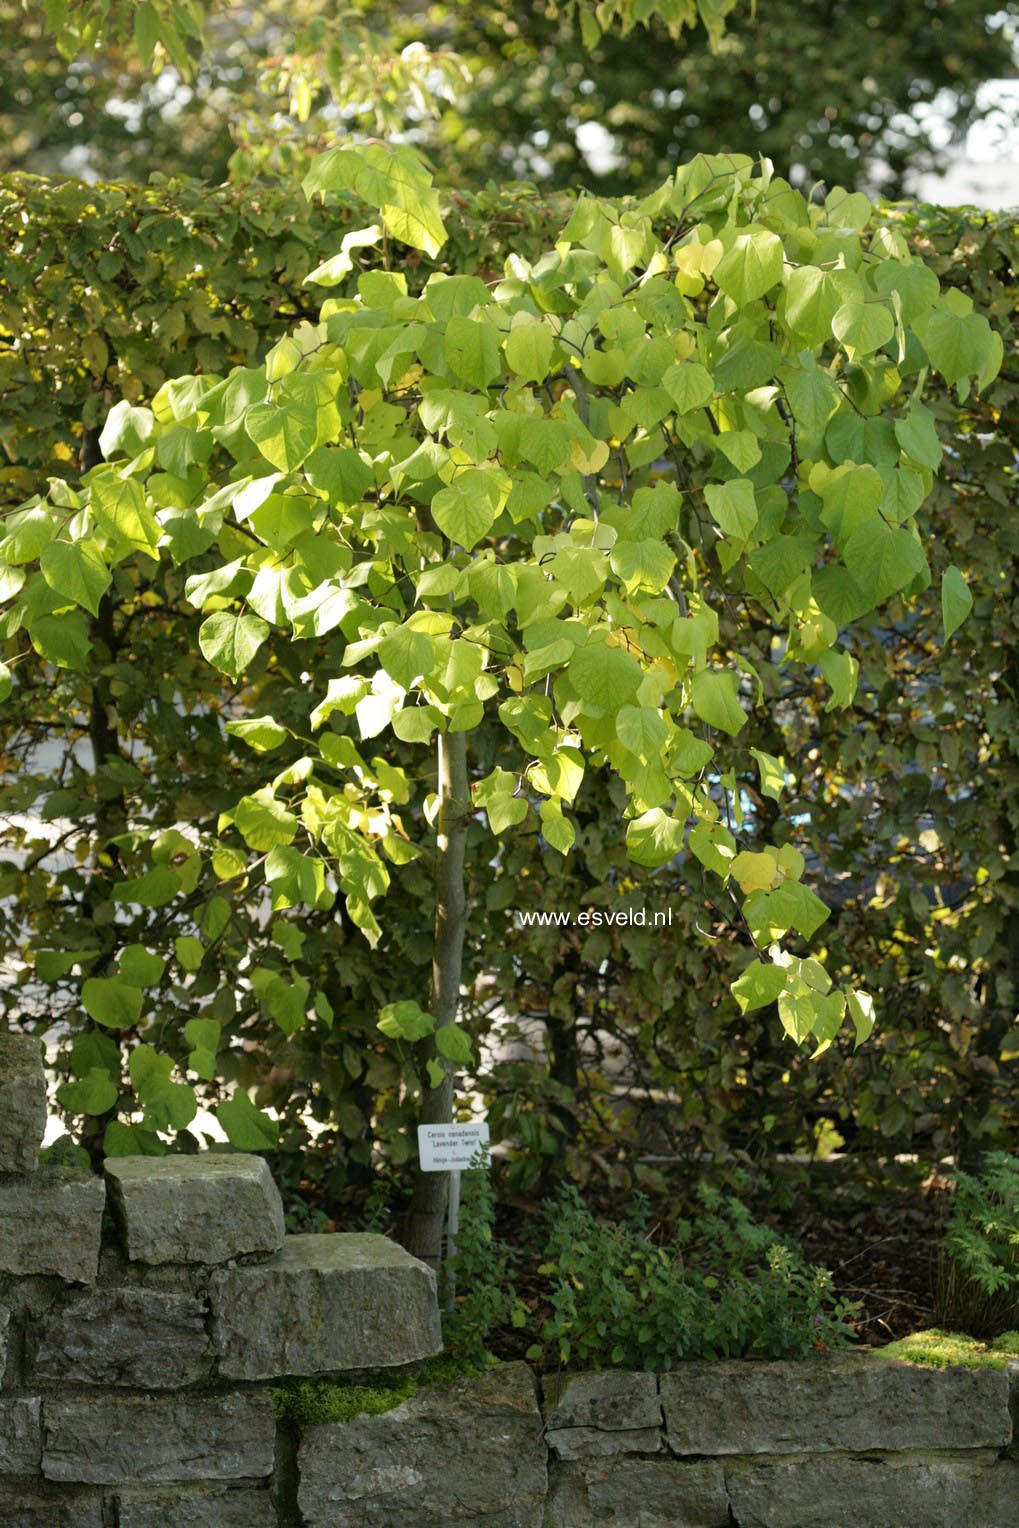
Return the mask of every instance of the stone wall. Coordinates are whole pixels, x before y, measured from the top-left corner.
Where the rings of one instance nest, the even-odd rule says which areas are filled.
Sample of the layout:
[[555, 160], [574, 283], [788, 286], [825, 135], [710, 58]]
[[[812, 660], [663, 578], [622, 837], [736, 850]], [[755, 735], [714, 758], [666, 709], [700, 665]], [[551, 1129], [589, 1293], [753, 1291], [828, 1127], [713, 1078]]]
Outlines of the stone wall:
[[269, 1387], [285, 1377], [364, 1375], [419, 1362], [440, 1349], [433, 1274], [386, 1238], [368, 1235], [285, 1236], [279, 1195], [262, 1160], [238, 1153], [112, 1160], [104, 1182], [85, 1171], [36, 1165], [46, 1110], [39, 1046], [27, 1038], [0, 1035], [0, 1528], [1019, 1528], [1019, 1372], [923, 1369], [862, 1354], [787, 1363], [685, 1364], [672, 1374], [584, 1373], [538, 1384], [526, 1364], [502, 1364], [480, 1377], [425, 1388], [389, 1412], [299, 1428], [276, 1421]]

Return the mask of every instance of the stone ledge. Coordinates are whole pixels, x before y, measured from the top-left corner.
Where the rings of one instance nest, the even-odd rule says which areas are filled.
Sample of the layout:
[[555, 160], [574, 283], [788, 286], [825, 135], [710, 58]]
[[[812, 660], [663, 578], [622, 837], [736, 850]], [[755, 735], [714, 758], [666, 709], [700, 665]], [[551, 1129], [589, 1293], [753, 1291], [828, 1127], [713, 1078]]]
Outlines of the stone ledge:
[[85, 1385], [126, 1386], [153, 1390], [176, 1389], [208, 1378], [212, 1364], [211, 1344], [206, 1329], [203, 1303], [183, 1296], [138, 1287], [93, 1288], [40, 1319], [33, 1332], [34, 1359], [29, 1370], [36, 1379]]
[[308, 1528], [428, 1528], [542, 1528], [547, 1480], [546, 1457], [533, 1375], [523, 1363], [509, 1363], [479, 1377], [425, 1390], [389, 1413], [305, 1428], [299, 1450], [299, 1507]]
[[43, 1165], [29, 1177], [0, 1179], [0, 1273], [19, 1275], [56, 1275], [68, 1282], [93, 1283], [97, 1275], [105, 1191], [103, 1182], [85, 1169]]
[[962, 1457], [857, 1457], [813, 1455], [777, 1460], [727, 1461], [724, 1467], [727, 1490], [739, 1528], [1015, 1528], [1019, 1517], [1019, 1465], [1005, 1461], [975, 1465]]
[[197, 1155], [171, 1155], [159, 1158], [142, 1156], [108, 1159], [105, 1166], [112, 1208], [121, 1228], [128, 1259], [149, 1264], [182, 1263], [218, 1264], [248, 1253], [276, 1253], [284, 1239], [284, 1220], [281, 1197], [264, 1159], [243, 1153], [205, 1153]]
[[335, 1233], [288, 1236], [280, 1253], [269, 1262], [215, 1270], [210, 1281], [212, 1332], [221, 1374], [228, 1379], [250, 1380], [398, 1366], [424, 1359], [441, 1351], [441, 1334], [433, 1273], [397, 1244], [380, 1235]]
[[133, 1395], [64, 1396], [45, 1400], [43, 1414], [44, 1445], [41, 1471], [48, 1480], [111, 1485], [163, 1482], [254, 1480], [271, 1475], [274, 1466], [275, 1426], [271, 1398], [265, 1394], [250, 1393], [216, 1397]]
[[35, 1171], [47, 1121], [47, 1094], [43, 1063], [42, 1041], [35, 1037], [1, 1031], [0, 1036], [0, 1173], [26, 1174]]
[[551, 1377], [544, 1380], [543, 1393], [547, 1443], [559, 1459], [570, 1460], [626, 1453], [654, 1453], [662, 1450], [662, 1412], [655, 1373], [600, 1371], [567, 1376], [561, 1380]]
[[546, 1528], [636, 1528], [720, 1528], [727, 1528], [731, 1521], [722, 1464], [714, 1460], [694, 1463], [665, 1459], [618, 1458], [611, 1460], [581, 1461], [552, 1466]]
[[741, 1361], [685, 1364], [661, 1377], [661, 1392], [669, 1450], [680, 1456], [816, 1453], [831, 1450], [839, 1452], [1003, 1448], [1011, 1437], [1007, 1372], [992, 1370], [934, 1370], [860, 1354], [812, 1358], [799, 1363]]

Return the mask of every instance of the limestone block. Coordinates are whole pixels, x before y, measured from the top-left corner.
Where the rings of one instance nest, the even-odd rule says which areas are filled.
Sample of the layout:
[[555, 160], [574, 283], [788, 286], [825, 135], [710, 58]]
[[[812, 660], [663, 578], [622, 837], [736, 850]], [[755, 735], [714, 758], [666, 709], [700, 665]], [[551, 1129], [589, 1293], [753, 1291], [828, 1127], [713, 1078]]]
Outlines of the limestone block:
[[391, 1412], [345, 1422], [320, 1424], [304, 1429], [299, 1455], [299, 1507], [308, 1528], [437, 1528], [542, 1528], [547, 1477], [546, 1457], [532, 1374], [525, 1364], [502, 1364], [479, 1378], [426, 1389]]
[[37, 1473], [40, 1465], [42, 1445], [41, 1435], [40, 1400], [33, 1398], [0, 1398], [0, 1474], [25, 1475]]
[[244, 1380], [401, 1365], [431, 1356], [442, 1349], [434, 1274], [397, 1244], [380, 1235], [336, 1233], [287, 1236], [280, 1254], [266, 1263], [215, 1269], [210, 1284], [213, 1335], [222, 1376]]
[[28, 1178], [0, 1180], [0, 1272], [19, 1275], [54, 1274], [70, 1282], [93, 1283], [97, 1271], [105, 1191], [102, 1181], [85, 1169], [44, 1165]]
[[35, 1333], [35, 1353], [32, 1371], [37, 1378], [57, 1381], [71, 1379], [77, 1384], [125, 1386], [172, 1390], [207, 1378], [211, 1369], [211, 1350], [202, 1303], [185, 1296], [142, 1288], [118, 1287], [108, 1289], [99, 1287], [76, 1297], [43, 1317]]
[[781, 1362], [686, 1363], [660, 1380], [668, 1446], [676, 1455], [712, 1455], [876, 1450], [1000, 1448], [1009, 1440], [1008, 1374], [997, 1370], [928, 1369], [862, 1354], [810, 1359], [794, 1366]]
[[129, 1260], [152, 1264], [189, 1263], [217, 1264], [248, 1253], [274, 1253], [283, 1242], [284, 1221], [281, 1197], [263, 1158], [242, 1153], [207, 1153], [198, 1155], [143, 1156], [107, 1159], [106, 1168], [112, 1206], [120, 1224]]
[[278, 1518], [268, 1490], [235, 1488], [212, 1495], [205, 1493], [185, 1496], [177, 1492], [173, 1496], [141, 1499], [121, 1496], [118, 1500], [118, 1528], [276, 1528]]
[[102, 1498], [99, 1493], [78, 1491], [59, 1487], [47, 1487], [42, 1483], [27, 1490], [23, 1482], [5, 1482], [0, 1478], [0, 1523], [5, 1528], [104, 1528]]
[[655, 1374], [602, 1371], [567, 1376], [563, 1381], [545, 1380], [544, 1393], [547, 1443], [561, 1460], [570, 1460], [626, 1453], [654, 1453], [662, 1449], [662, 1416]]
[[551, 1470], [547, 1528], [726, 1528], [730, 1521], [721, 1461], [682, 1462], [664, 1459], [611, 1458], [553, 1465]]
[[734, 1515], [741, 1528], [1014, 1528], [1019, 1516], [1019, 1466], [1003, 1462], [981, 1467], [957, 1458], [930, 1456], [857, 1457], [831, 1454], [772, 1460], [751, 1460], [725, 1463], [725, 1477]]
[[47, 1119], [47, 1099], [41, 1040], [31, 1036], [0, 1032], [0, 1173], [25, 1174], [36, 1168]]
[[130, 1395], [88, 1395], [47, 1398], [44, 1407], [43, 1475], [50, 1480], [114, 1485], [172, 1481], [220, 1481], [266, 1477], [273, 1471], [275, 1428], [271, 1398], [262, 1392], [219, 1396]]

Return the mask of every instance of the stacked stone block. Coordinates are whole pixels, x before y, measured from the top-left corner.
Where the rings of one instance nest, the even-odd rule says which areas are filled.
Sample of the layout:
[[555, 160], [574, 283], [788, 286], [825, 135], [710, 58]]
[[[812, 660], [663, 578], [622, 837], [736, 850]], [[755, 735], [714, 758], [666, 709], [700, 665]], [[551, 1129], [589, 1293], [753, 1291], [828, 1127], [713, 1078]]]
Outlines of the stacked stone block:
[[782, 1363], [684, 1364], [668, 1375], [605, 1372], [545, 1380], [542, 1405], [534, 1376], [524, 1363], [502, 1364], [479, 1377], [426, 1388], [389, 1412], [299, 1428], [276, 1422], [270, 1387], [282, 1378], [359, 1376], [416, 1363], [440, 1350], [434, 1275], [392, 1242], [374, 1235], [286, 1236], [279, 1194], [263, 1160], [235, 1152], [110, 1161], [104, 1182], [88, 1172], [37, 1164], [46, 1103], [40, 1046], [29, 1038], [0, 1035], [0, 1528], [1019, 1528], [1019, 1372], [922, 1369], [864, 1354]]
[[47, 1113], [41, 1046], [29, 1037], [0, 1035], [0, 1525], [4, 1528], [270, 1528], [297, 1522], [294, 1440], [277, 1427], [269, 1383], [297, 1376], [333, 1376], [418, 1363], [441, 1349], [433, 1273], [381, 1236], [286, 1236], [279, 1192], [263, 1159], [233, 1152], [110, 1160], [105, 1181], [84, 1170], [38, 1164]]

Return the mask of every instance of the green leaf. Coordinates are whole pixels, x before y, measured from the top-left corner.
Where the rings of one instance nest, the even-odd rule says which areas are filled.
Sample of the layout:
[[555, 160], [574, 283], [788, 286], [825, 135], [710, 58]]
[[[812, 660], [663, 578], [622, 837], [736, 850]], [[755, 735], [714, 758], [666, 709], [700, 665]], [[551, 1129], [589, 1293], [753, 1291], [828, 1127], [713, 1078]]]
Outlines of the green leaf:
[[484, 391], [502, 371], [500, 348], [501, 333], [495, 326], [481, 319], [454, 316], [449, 320], [444, 337], [444, 355], [447, 363], [456, 376], [469, 385]]
[[184, 971], [193, 972], [198, 970], [204, 957], [205, 951], [202, 942], [194, 936], [180, 936], [175, 939], [174, 944], [175, 955], [178, 963]]
[[90, 1017], [97, 1023], [112, 1029], [133, 1027], [140, 1019], [143, 1005], [142, 993], [138, 987], [116, 978], [89, 978], [84, 982], [82, 990], [82, 1003]]
[[875, 1024], [873, 997], [863, 991], [857, 989], [846, 991], [847, 1007], [855, 1029], [855, 1038], [857, 1046], [865, 1042], [872, 1032]]
[[431, 1034], [436, 1030], [436, 1021], [432, 1014], [421, 1009], [419, 1004], [413, 1000], [402, 1000], [384, 1006], [380, 1011], [378, 1027], [381, 1032], [391, 1038], [415, 1042]]
[[747, 717], [738, 699], [738, 680], [734, 674], [708, 670], [694, 675], [691, 686], [691, 700], [695, 713], [710, 726], [734, 736], [740, 731], [747, 721]]
[[623, 745], [642, 760], [649, 761], [660, 756], [668, 737], [668, 728], [664, 718], [658, 710], [644, 706], [623, 706], [616, 718], [616, 733]]
[[736, 539], [746, 541], [759, 521], [753, 484], [745, 478], [736, 478], [721, 484], [706, 484], [704, 490], [705, 498], [711, 515], [724, 533]]
[[111, 473], [91, 478], [89, 501], [98, 524], [133, 550], [138, 550], [152, 555], [162, 533], [151, 508], [147, 505], [144, 493], [138, 481], [132, 478], [122, 479]]
[[62, 1083], [57, 1089], [56, 1098], [69, 1113], [77, 1115], [102, 1115], [115, 1106], [119, 1095], [117, 1086], [107, 1070], [97, 1067], [89, 1070], [81, 1080]]
[[157, 865], [141, 876], [116, 884], [111, 893], [113, 901], [153, 907], [163, 906], [172, 900], [182, 888], [181, 879], [177, 872], [164, 865]]
[[378, 649], [380, 662], [388, 674], [405, 690], [409, 690], [416, 680], [429, 673], [435, 662], [435, 650], [431, 637], [406, 623], [388, 633]]
[[100, 600], [112, 582], [110, 572], [103, 560], [93, 548], [77, 542], [70, 543], [54, 540], [43, 547], [40, 559], [41, 570], [48, 585], [57, 593], [89, 610], [94, 615], [98, 615]]
[[265, 459], [282, 472], [294, 472], [315, 447], [317, 441], [318, 421], [315, 409], [308, 405], [289, 404], [281, 405], [267, 402], [253, 405], [244, 416], [244, 428]]
[[242, 1151], [256, 1152], [274, 1149], [278, 1143], [279, 1128], [277, 1122], [255, 1107], [246, 1091], [237, 1088], [231, 1098], [219, 1105], [215, 1112], [217, 1120], [225, 1132], [231, 1144]]
[[953, 565], [946, 570], [942, 578], [941, 589], [943, 623], [945, 640], [948, 640], [966, 619], [973, 605], [973, 598], [960, 569]]
[[699, 363], [686, 361], [674, 365], [662, 376], [662, 384], [675, 405], [678, 413], [683, 414], [688, 413], [709, 403], [714, 396], [714, 383], [710, 372]]
[[828, 711], [847, 708], [854, 701], [859, 675], [859, 666], [856, 659], [846, 652], [837, 649], [824, 652], [820, 655], [819, 664], [824, 678], [833, 693], [825, 708]]
[[786, 972], [784, 968], [758, 960], [752, 963], [732, 986], [732, 992], [743, 1014], [751, 1012], [777, 1001], [786, 984]]
[[441, 1056], [458, 1065], [470, 1065], [473, 1059], [472, 1047], [470, 1037], [464, 1029], [452, 1022], [436, 1027], [434, 1034], [435, 1046]]
[[7, 664], [0, 662], [0, 703], [6, 700], [12, 692], [13, 686], [13, 681], [11, 671]]
[[685, 835], [685, 821], [674, 818], [660, 808], [653, 808], [628, 824], [626, 835], [627, 850], [629, 857], [637, 863], [652, 868], [659, 867], [672, 861], [683, 847]]
[[739, 234], [714, 271], [714, 281], [738, 306], [742, 307], [762, 296], [782, 280], [784, 268], [784, 252], [782, 242], [778, 235], [762, 227], [751, 227]]
[[260, 717], [228, 722], [225, 729], [228, 734], [238, 737], [257, 753], [262, 754], [272, 751], [280, 747], [289, 735], [285, 728], [268, 715]]
[[848, 539], [844, 551], [844, 561], [855, 583], [870, 596], [872, 606], [876, 607], [928, 570], [923, 548], [913, 534], [905, 528], [892, 528], [881, 517], [874, 517], [861, 524]]
[[236, 682], [265, 640], [270, 630], [269, 625], [260, 617], [249, 614], [236, 615], [223, 610], [208, 617], [199, 629], [198, 639], [201, 652], [212, 665]]
[[150, 952], [142, 944], [136, 943], [124, 947], [118, 959], [118, 970], [122, 979], [131, 985], [144, 988], [158, 984], [162, 978], [165, 968], [165, 961], [159, 956]]
[[554, 347], [554, 338], [550, 329], [539, 322], [518, 324], [512, 328], [504, 343], [507, 362], [519, 378], [536, 383], [542, 383], [549, 373]]
[[640, 686], [643, 676], [640, 664], [620, 647], [595, 639], [585, 646], [575, 648], [568, 662], [567, 671], [571, 684], [582, 701], [609, 712], [616, 712], [631, 700]]
[[836, 313], [851, 299], [857, 298], [862, 290], [859, 279], [854, 273], [844, 270], [825, 271], [813, 266], [801, 266], [791, 271], [786, 289], [783, 311], [786, 325], [799, 339], [809, 346], [821, 345], [832, 337], [832, 322]]
[[469, 551], [486, 535], [498, 517], [507, 485], [503, 475], [479, 469], [468, 469], [458, 475], [450, 486], [437, 492], [432, 499], [431, 508], [433, 519], [446, 536]]
[[832, 321], [833, 333], [853, 359], [869, 355], [892, 339], [895, 328], [894, 319], [889, 305], [883, 301], [854, 298], [838, 310]]
[[752, 747], [749, 752], [758, 764], [762, 794], [778, 802], [785, 787], [785, 771], [784, 760]]
[[407, 145], [373, 142], [362, 145], [333, 149], [315, 158], [303, 184], [304, 194], [310, 198], [317, 192], [350, 191], [381, 211], [384, 224], [392, 236], [434, 257], [446, 241], [447, 235], [439, 212], [438, 195], [432, 188], [432, 178], [413, 149]]
[[152, 440], [155, 429], [155, 421], [152, 411], [147, 408], [133, 406], [126, 400], [121, 400], [110, 409], [99, 438], [99, 449], [106, 460], [116, 455], [121, 455], [131, 458], [136, 457]]
[[103, 1145], [105, 1155], [113, 1158], [138, 1155], [161, 1156], [166, 1155], [166, 1150], [156, 1131], [142, 1126], [118, 1120], [114, 1120], [108, 1125], [104, 1134]]
[[184, 1030], [185, 1040], [190, 1049], [188, 1060], [188, 1067], [206, 1081], [212, 1081], [216, 1074], [216, 1058], [222, 1035], [222, 1026], [217, 1020], [197, 1018], [186, 1021]]

